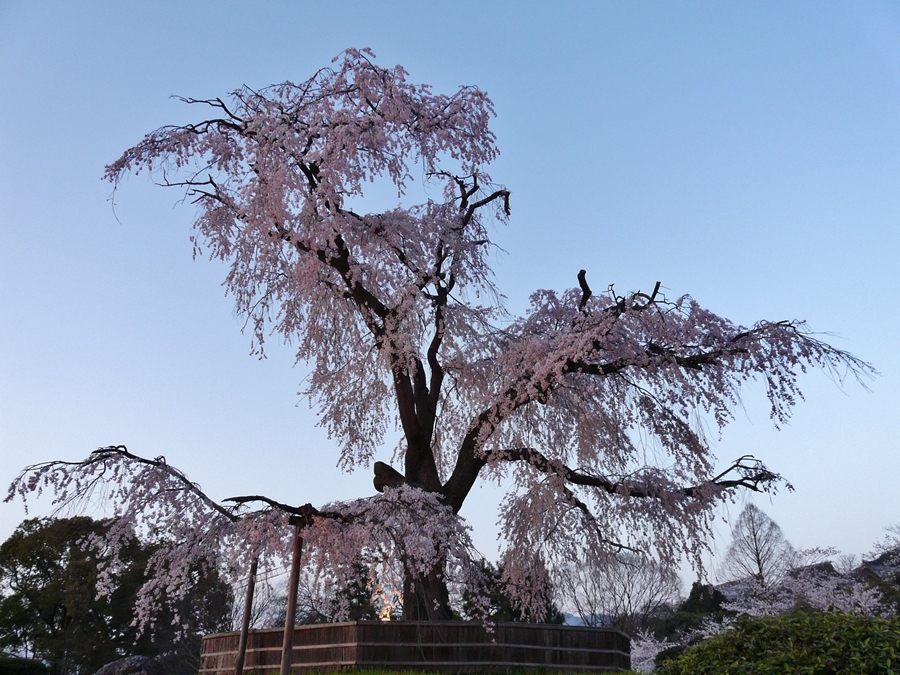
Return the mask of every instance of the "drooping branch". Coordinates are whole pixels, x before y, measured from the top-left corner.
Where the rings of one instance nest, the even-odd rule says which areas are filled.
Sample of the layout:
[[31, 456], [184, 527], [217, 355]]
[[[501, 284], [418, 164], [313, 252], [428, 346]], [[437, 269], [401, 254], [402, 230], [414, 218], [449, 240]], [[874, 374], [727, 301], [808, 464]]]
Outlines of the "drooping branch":
[[599, 543], [609, 546], [619, 552], [624, 551], [628, 551], [634, 553], [642, 553], [640, 550], [629, 546], [619, 541], [611, 539], [602, 531], [601, 525], [596, 516], [587, 504], [576, 495], [575, 492], [566, 486], [563, 486], [562, 491], [566, 501], [579, 510], [582, 514], [590, 523]]
[[[149, 459], [130, 453], [125, 445], [98, 448], [88, 458], [80, 462], [50, 462], [26, 467], [18, 479], [10, 487], [6, 501], [10, 501], [17, 494], [24, 498], [26, 485], [22, 483], [26, 475], [31, 475], [36, 483], [41, 478], [56, 472], [78, 476], [88, 476], [95, 471], [99, 471], [88, 483], [80, 485], [76, 483], [72, 492], [65, 491], [66, 497], [60, 504], [61, 508], [75, 501], [88, 500], [95, 489], [102, 485], [108, 465], [122, 461], [131, 462], [158, 470], [176, 482], [180, 489], [193, 495], [209, 508], [233, 522], [240, 518], [207, 496], [197, 483], [192, 482], [183, 472], [168, 464], [164, 456]], [[113, 471], [113, 477], [117, 477], [117, 472]]]
[[[81, 462], [53, 462], [27, 469], [11, 486], [9, 499], [20, 495], [23, 499], [49, 485], [64, 504], [87, 483], [89, 490], [99, 489], [98, 498], [111, 500], [117, 514], [106, 531], [89, 543], [101, 547], [110, 562], [101, 572], [101, 583], [107, 594], [115, 591], [118, 556], [137, 531], [160, 537], [160, 544], [147, 565], [147, 581], [140, 591], [135, 617], [142, 626], [151, 621], [160, 604], [178, 601], [182, 589], [189, 587], [195, 565], [215, 565], [225, 576], [241, 574], [251, 560], [267, 560], [270, 566], [283, 564], [286, 554], [284, 534], [289, 524], [304, 527], [310, 563], [338, 588], [350, 582], [348, 575], [366, 552], [378, 551], [373, 562], [396, 577], [405, 570], [418, 576], [440, 565], [446, 565], [447, 578], [463, 584], [480, 584], [476, 555], [463, 523], [432, 493], [395, 481], [380, 495], [318, 508], [311, 505], [293, 506], [262, 495], [245, 495], [224, 500], [239, 506], [257, 502], [265, 508], [238, 512], [212, 502], [186, 475], [161, 458], [149, 459], [131, 453], [123, 445], [100, 449]], [[335, 606], [335, 620], [346, 619], [347, 607]], [[185, 491], [202, 500], [183, 498]]]
[[[703, 347], [692, 343], [701, 339], [689, 332], [690, 339], [677, 344], [681, 324], [690, 315], [678, 304], [659, 299], [659, 283], [651, 295], [635, 294], [629, 299], [616, 297], [616, 302], [604, 310], [580, 315], [584, 319], [564, 321], [563, 328], [549, 340], [540, 334], [525, 337], [541, 346], [533, 352], [536, 360], [522, 362], [522, 368], [514, 371], [515, 379], [498, 392], [492, 403], [472, 420], [461, 444], [453, 472], [444, 487], [445, 497], [459, 508], [487, 461], [483, 449], [503, 423], [512, 422], [520, 410], [533, 403], [552, 404], [552, 393], [561, 387], [578, 388], [578, 382], [568, 379], [581, 376], [618, 377], [615, 381], [667, 409], [659, 400], [674, 394], [660, 375], [670, 369], [673, 380], [682, 382], [681, 388], [701, 397], [713, 395], [715, 416], [721, 426], [727, 418], [727, 406], [748, 374], [766, 378], [775, 422], [786, 420], [792, 401], [800, 397], [791, 368], [779, 361], [787, 352], [798, 362], [818, 366], [831, 374], [843, 366], [858, 379], [875, 373], [871, 366], [802, 332], [802, 325], [795, 322], [762, 322], [749, 329], [737, 329], [724, 322], [723, 331]], [[777, 478], [773, 473], [740, 460], [728, 470], [742, 473], [739, 478], [676, 488], [683, 496], [692, 496], [697, 490], [743, 487], [759, 492]], [[647, 488], [634, 483], [626, 485], [598, 476], [574, 476], [610, 493], [626, 488], [631, 495], [653, 496], [652, 480]], [[673, 414], [668, 422], [687, 430], [685, 421]], [[691, 453], [704, 458], [704, 447], [695, 443]], [[709, 405], [709, 399], [700, 398], [691, 405], [698, 407]], [[665, 310], [648, 314], [647, 309], [662, 303]], [[565, 345], [578, 344], [576, 359]], [[651, 384], [655, 392], [645, 387], [641, 380]]]
[[[160, 472], [166, 477], [173, 480], [178, 487], [170, 487], [159, 481], [153, 482], [159, 487], [144, 499], [169, 499], [173, 490], [179, 490], [196, 496], [204, 506], [236, 524], [246, 516], [217, 502], [208, 496], [197, 483], [192, 481], [180, 470], [169, 464], [163, 456], [150, 459], [132, 453], [123, 445], [98, 448], [84, 460], [79, 462], [54, 461], [27, 467], [11, 485], [5, 501], [10, 501], [17, 496], [25, 499], [29, 491], [41, 490], [40, 483], [53, 473], [59, 474], [65, 482], [57, 487], [57, 492], [65, 495], [58, 505], [61, 509], [73, 503], [87, 501], [96, 490], [103, 490], [105, 481], [121, 484], [124, 479], [119, 468], [122, 464], [134, 464], [145, 467], [144, 471]], [[255, 502], [262, 503], [289, 514], [307, 519], [324, 518], [342, 522], [346, 521], [346, 515], [338, 511], [317, 509], [308, 503], [301, 506], [292, 506], [262, 495], [248, 495], [228, 498], [222, 501], [240, 505]], [[138, 510], [151, 507], [151, 502], [133, 505]], [[141, 483], [145, 482], [139, 474], [130, 479]], [[79, 480], [88, 477], [87, 483]]]

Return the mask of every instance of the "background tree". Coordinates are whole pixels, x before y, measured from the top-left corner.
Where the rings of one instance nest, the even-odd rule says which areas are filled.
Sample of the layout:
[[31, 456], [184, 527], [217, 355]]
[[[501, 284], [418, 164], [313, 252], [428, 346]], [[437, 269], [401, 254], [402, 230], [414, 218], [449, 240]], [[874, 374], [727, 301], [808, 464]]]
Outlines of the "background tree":
[[103, 525], [87, 517], [52, 521], [30, 520], [24, 522], [0, 548], [0, 581], [4, 589], [3, 606], [14, 610], [3, 614], [4, 625], [0, 627], [3, 642], [11, 648], [23, 650], [25, 654], [38, 656], [50, 664], [52, 674], [59, 675], [94, 670], [118, 657], [119, 650], [136, 638], [135, 630], [129, 630], [130, 618], [126, 600], [129, 590], [136, 591], [143, 579], [128, 573], [137, 551], [133, 546], [122, 550], [121, 559], [126, 562], [125, 573], [118, 576], [119, 590], [106, 600], [95, 599], [97, 568], [89, 547], [82, 543], [89, 535], [103, 530]]
[[176, 608], [181, 617], [182, 631], [172, 626], [172, 614], [164, 611], [153, 626], [142, 632], [134, 623], [134, 605], [138, 591], [145, 582], [145, 567], [153, 551], [133, 537], [118, 548], [115, 572], [105, 580], [112, 588], [102, 597], [98, 597], [99, 563], [104, 554], [91, 545], [90, 538], [107, 534], [110, 524], [84, 517], [49, 520], [26, 520], [0, 548], [0, 646], [11, 651], [39, 658], [49, 664], [52, 675], [65, 675], [94, 672], [102, 665], [127, 655], [162, 656], [168, 672], [195, 672], [199, 662], [199, 637], [204, 633], [224, 628], [229, 615], [230, 591], [213, 571], [194, 570], [192, 592]]
[[880, 541], [875, 543], [873, 549], [864, 556], [860, 565], [851, 570], [849, 574], [856, 577], [877, 590], [881, 597], [881, 602], [894, 615], [900, 614], [900, 523], [886, 527], [888, 534]]
[[739, 580], [750, 576], [763, 586], [780, 583], [793, 565], [796, 554], [794, 547], [785, 539], [780, 526], [752, 503], [748, 503], [743, 509], [731, 530], [732, 540], [725, 554], [722, 570], [730, 580]]
[[675, 609], [671, 614], [651, 618], [645, 630], [640, 631], [632, 642], [632, 668], [638, 672], [653, 672], [656, 666], [664, 660], [675, 657], [683, 652], [687, 646], [707, 637], [720, 627], [728, 624], [733, 613], [723, 609], [728, 600], [723, 593], [710, 584], [705, 584], [698, 580], [694, 582], [688, 595]]
[[677, 605], [674, 612], [670, 615], [659, 618], [650, 622], [650, 629], [657, 639], [668, 640], [671, 644], [683, 642], [687, 636], [698, 633], [704, 625], [711, 622], [722, 623], [726, 616], [726, 611], [723, 606], [727, 602], [727, 598], [722, 592], [712, 585], [704, 584], [700, 581], [695, 581], [692, 585], [689, 594], [681, 603]]
[[789, 572], [820, 563], [839, 552], [830, 547], [816, 547], [805, 549], [796, 549], [785, 539], [780, 526], [752, 503], [747, 503], [731, 530], [732, 541], [726, 552], [720, 572], [725, 574], [732, 582], [752, 577], [761, 587], [780, 584]]
[[673, 569], [632, 553], [625, 552], [612, 559], [598, 560], [578, 560], [559, 571], [556, 581], [559, 589], [559, 595], [572, 604], [583, 623], [588, 626], [612, 626], [633, 636], [640, 630], [646, 629], [650, 620], [673, 612], [680, 598], [680, 579]]
[[543, 605], [525, 611], [516, 600], [514, 594], [505, 582], [503, 564], [495, 565], [487, 561], [482, 561], [485, 583], [485, 589], [467, 589], [463, 594], [461, 608], [463, 618], [486, 618], [491, 621], [561, 624], [565, 622], [565, 616], [552, 599], [552, 594], [548, 594]]
[[873, 551], [866, 557], [871, 558], [879, 559], [885, 567], [889, 568], [894, 571], [900, 571], [900, 524], [895, 524], [886, 527], [887, 534], [882, 541], [876, 543]]
[[[577, 287], [561, 293], [538, 289], [524, 317], [509, 317], [490, 271], [490, 217], [505, 223], [510, 214], [510, 192], [493, 182], [486, 167], [499, 153], [488, 124], [495, 111], [486, 94], [471, 86], [445, 96], [409, 82], [403, 67], [381, 68], [370, 51], [350, 50], [305, 82], [236, 90], [229, 99], [184, 100], [211, 113], [196, 123], [158, 129], [108, 167], [106, 176], [117, 184], [129, 173], [148, 170], [199, 208], [194, 239], [197, 250], [230, 264], [225, 284], [252, 330], [257, 350], [273, 332], [297, 346], [297, 357], [312, 366], [306, 393], [319, 408], [322, 424], [340, 446], [339, 464], [347, 469], [370, 465], [389, 428], [399, 427], [402, 472], [375, 462], [377, 498], [303, 511], [312, 520], [307, 539], [319, 560], [339, 570], [366, 546], [385, 546], [402, 567], [405, 618], [451, 618], [449, 586], [472, 559], [456, 515], [479, 478], [513, 475], [513, 487], [502, 505], [502, 524], [508, 551], [503, 574], [524, 610], [546, 593], [528, 576], [563, 562], [574, 546], [601, 560], [623, 550], [646, 551], [667, 565], [686, 555], [698, 566], [715, 505], [738, 488], [773, 490], [780, 478], [749, 456], [718, 468], [703, 429], [727, 425], [745, 381], [764, 381], [774, 422], [784, 423], [798, 398], [797, 373], [818, 366], [839, 379], [871, 373], [870, 366], [818, 340], [800, 321], [778, 321], [739, 326], [704, 309], [687, 295], [669, 300], [658, 282], [649, 293], [593, 292], [582, 269]], [[303, 510], [256, 494], [234, 499], [241, 511], [216, 504], [167, 464], [108, 449], [78, 464], [46, 464], [13, 485], [11, 495], [48, 485], [80, 500], [104, 475], [130, 487], [114, 491], [122, 521], [140, 524], [147, 508], [185, 534], [185, 543], [154, 568], [170, 585], [183, 583], [183, 559], [198, 560], [227, 546], [258, 554], [282, 555], [282, 515]], [[365, 214], [364, 192], [373, 181], [387, 182], [403, 198], [416, 173], [430, 183], [427, 202]], [[166, 484], [163, 492], [132, 487]]]
[[45, 664], [39, 660], [6, 655], [0, 651], [0, 675], [49, 675], [49, 670]]

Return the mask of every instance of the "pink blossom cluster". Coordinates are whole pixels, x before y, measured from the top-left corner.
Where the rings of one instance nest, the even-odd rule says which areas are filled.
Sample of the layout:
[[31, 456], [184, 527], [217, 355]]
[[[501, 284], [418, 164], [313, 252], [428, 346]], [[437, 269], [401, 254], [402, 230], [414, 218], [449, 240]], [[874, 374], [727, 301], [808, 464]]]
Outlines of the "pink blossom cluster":
[[778, 616], [799, 607], [822, 611], [832, 611], [873, 616], [891, 615], [893, 610], [884, 604], [881, 593], [875, 588], [852, 575], [838, 575], [830, 565], [819, 565], [805, 569], [795, 570], [788, 574], [780, 584], [763, 586], [750, 579], [739, 584], [728, 587], [727, 594], [730, 600], [722, 607], [738, 616]]

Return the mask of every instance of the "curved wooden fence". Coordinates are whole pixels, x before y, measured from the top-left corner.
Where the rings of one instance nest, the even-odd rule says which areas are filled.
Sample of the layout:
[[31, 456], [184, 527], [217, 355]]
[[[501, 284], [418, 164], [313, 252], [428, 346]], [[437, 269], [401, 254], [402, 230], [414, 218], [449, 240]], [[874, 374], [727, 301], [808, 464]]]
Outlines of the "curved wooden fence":
[[[626, 635], [616, 630], [526, 623], [496, 623], [490, 632], [479, 622], [406, 622], [359, 621], [353, 622], [299, 626], [295, 630], [292, 658], [292, 672], [299, 673], [357, 668], [382, 668], [467, 673], [500, 673], [510, 671], [607, 672], [628, 670], [630, 666], [630, 641]], [[283, 629], [250, 631], [243, 672], [263, 675], [275, 675], [280, 669]], [[204, 637], [199, 675], [230, 675], [234, 673], [239, 633], [227, 633]]]

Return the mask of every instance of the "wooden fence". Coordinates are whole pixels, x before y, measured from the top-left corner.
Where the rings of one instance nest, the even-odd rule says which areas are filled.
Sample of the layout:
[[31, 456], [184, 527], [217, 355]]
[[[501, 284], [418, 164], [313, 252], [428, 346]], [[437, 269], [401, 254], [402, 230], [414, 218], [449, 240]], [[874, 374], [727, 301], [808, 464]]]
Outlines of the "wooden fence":
[[[488, 632], [483, 624], [475, 622], [406, 622], [359, 621], [342, 623], [299, 626], [295, 630], [292, 658], [292, 673], [318, 672], [354, 668], [382, 668], [467, 673], [501, 673], [509, 671], [608, 672], [628, 670], [630, 666], [630, 641], [626, 635], [616, 630], [541, 624], [498, 623]], [[283, 629], [250, 631], [243, 672], [274, 675], [280, 668]], [[199, 675], [230, 675], [234, 672], [239, 636], [238, 632], [204, 636]]]

